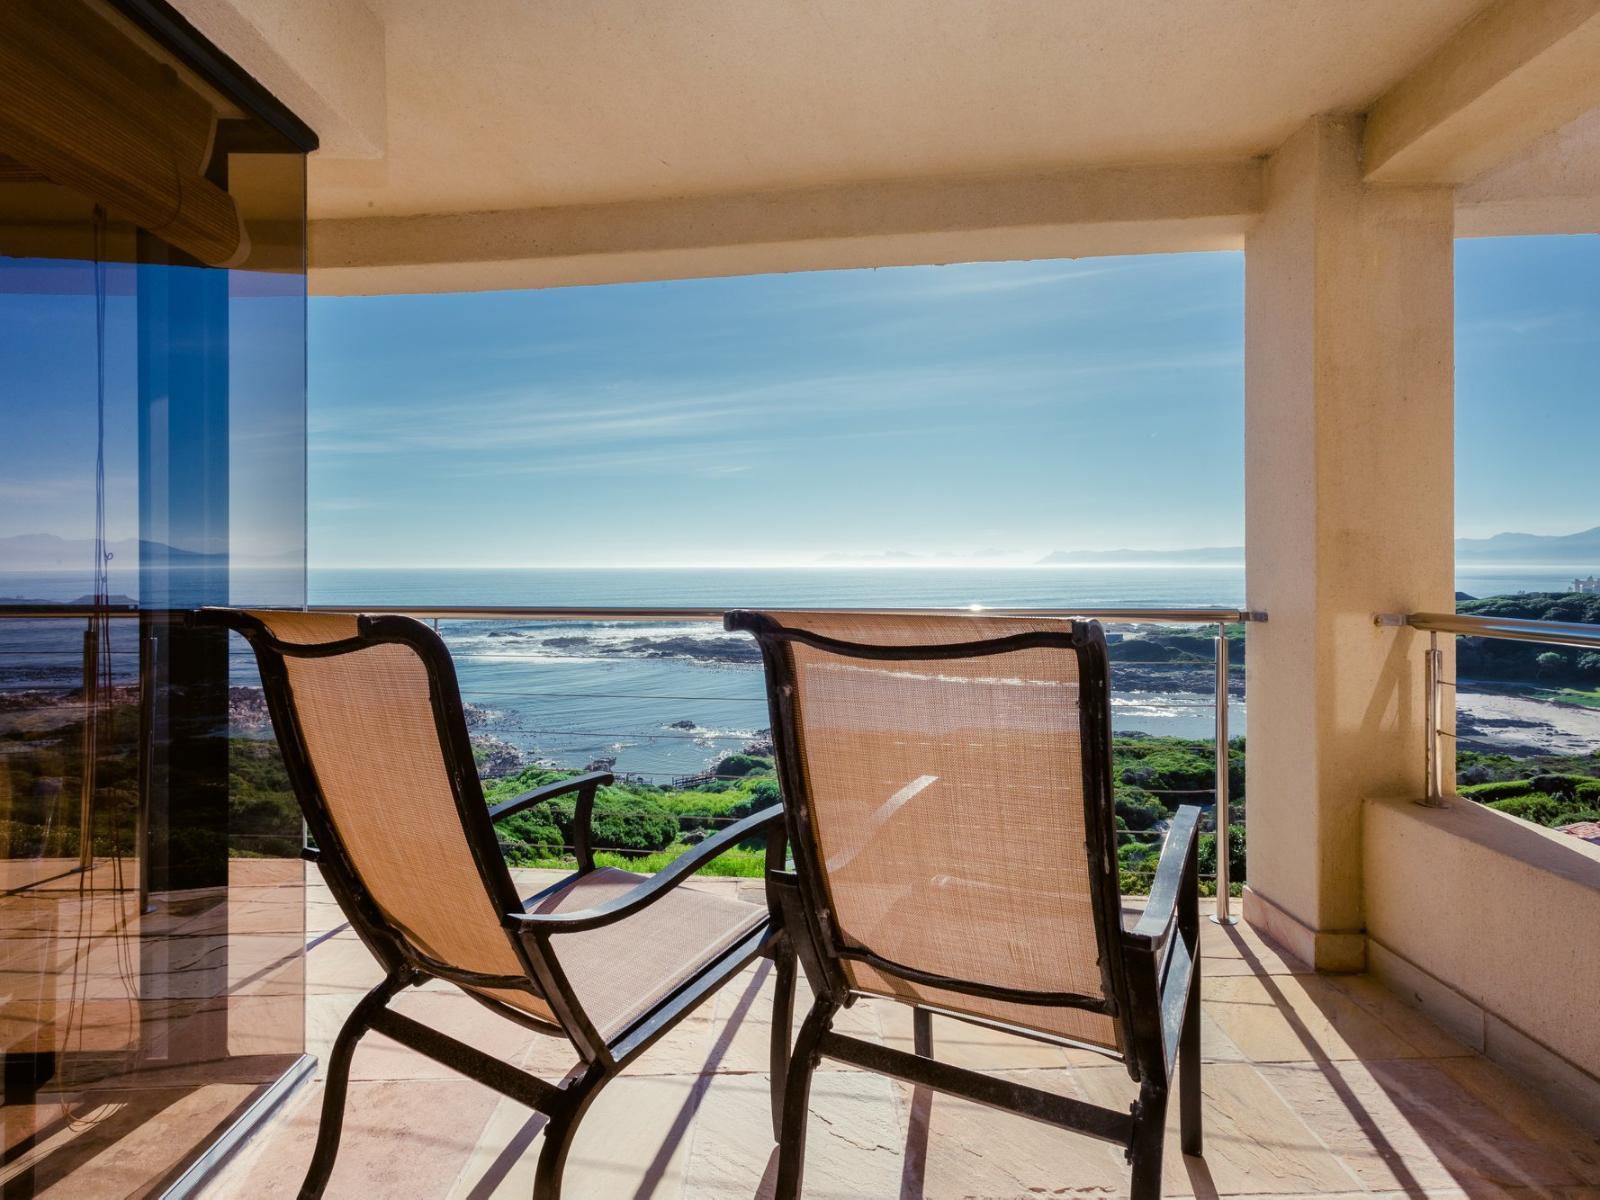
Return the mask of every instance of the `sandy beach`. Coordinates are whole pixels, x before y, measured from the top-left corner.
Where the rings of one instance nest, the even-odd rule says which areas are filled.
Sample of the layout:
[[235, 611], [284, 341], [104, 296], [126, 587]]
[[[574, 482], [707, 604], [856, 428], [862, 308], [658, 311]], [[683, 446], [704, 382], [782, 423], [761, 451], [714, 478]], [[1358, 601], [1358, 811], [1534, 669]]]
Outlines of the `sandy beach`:
[[1458, 692], [1457, 714], [1459, 744], [1462, 748], [1519, 755], [1546, 754], [1556, 755], [1583, 755], [1600, 751], [1600, 710], [1550, 702], [1503, 691], [1479, 691], [1464, 682]]

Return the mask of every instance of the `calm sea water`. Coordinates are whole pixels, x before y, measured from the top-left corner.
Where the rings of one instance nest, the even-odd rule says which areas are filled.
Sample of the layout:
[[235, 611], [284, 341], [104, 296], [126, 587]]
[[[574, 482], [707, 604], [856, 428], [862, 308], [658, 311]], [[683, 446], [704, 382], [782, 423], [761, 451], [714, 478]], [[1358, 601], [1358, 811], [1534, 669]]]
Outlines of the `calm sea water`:
[[[665, 778], [691, 774], [755, 737], [768, 723], [759, 665], [748, 640], [710, 625], [448, 621], [439, 626], [453, 653], [477, 733], [505, 741], [532, 759], [573, 767], [612, 758], [618, 770]], [[433, 605], [740, 607], [744, 606], [1239, 607], [1245, 603], [1243, 570], [1234, 566], [1150, 567], [676, 569], [312, 570], [308, 601], [369, 608]], [[79, 669], [78, 631], [50, 623], [0, 624], [0, 690], [76, 686]], [[1201, 678], [1191, 690], [1115, 690], [1113, 716], [1117, 728], [1191, 737], [1211, 736], [1215, 714]], [[1563, 589], [1573, 576], [1569, 570], [1461, 574], [1457, 588], [1476, 595]], [[69, 601], [85, 591], [80, 577], [59, 574], [0, 574], [0, 594]], [[240, 571], [233, 578], [235, 603], [269, 602], [284, 595], [284, 579]], [[131, 681], [135, 662], [131, 624], [121, 623], [111, 643], [118, 676]], [[254, 683], [254, 665], [241, 642], [232, 661], [236, 684]], [[1230, 708], [1232, 731], [1245, 732], [1246, 706], [1238, 700]], [[132, 593], [133, 581], [113, 578], [112, 589]]]

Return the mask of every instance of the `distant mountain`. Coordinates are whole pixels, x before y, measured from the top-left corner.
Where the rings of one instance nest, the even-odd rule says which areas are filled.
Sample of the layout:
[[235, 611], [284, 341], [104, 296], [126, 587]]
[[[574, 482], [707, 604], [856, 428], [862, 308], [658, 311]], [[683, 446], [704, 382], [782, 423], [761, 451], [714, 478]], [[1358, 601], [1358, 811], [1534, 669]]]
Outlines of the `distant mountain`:
[[[1455, 540], [1456, 560], [1480, 563], [1571, 566], [1575, 568], [1600, 569], [1600, 526], [1584, 531], [1566, 535], [1541, 535], [1507, 532], [1480, 539], [1464, 538]], [[1140, 563], [1163, 564], [1243, 564], [1244, 547], [1208, 547], [1183, 550], [1153, 550], [1131, 549], [1083, 551], [1057, 551], [1039, 560], [1039, 565]]]
[[[0, 538], [0, 570], [26, 570], [89, 569], [93, 567], [94, 545], [92, 539], [68, 539], [49, 534], [23, 534]], [[129, 538], [107, 543], [107, 549], [113, 556], [113, 567], [137, 568], [142, 558], [165, 556], [171, 562], [200, 564], [220, 557], [171, 547], [159, 543]]]
[[1507, 532], [1480, 539], [1456, 539], [1456, 559], [1478, 562], [1489, 560], [1505, 563], [1518, 563], [1600, 567], [1600, 525], [1584, 531], [1566, 535], [1541, 535]]
[[1072, 565], [1125, 563], [1178, 564], [1204, 564], [1243, 565], [1245, 552], [1243, 547], [1207, 547], [1181, 550], [1159, 550], [1137, 549], [1057, 551], [1038, 559], [1038, 565]]

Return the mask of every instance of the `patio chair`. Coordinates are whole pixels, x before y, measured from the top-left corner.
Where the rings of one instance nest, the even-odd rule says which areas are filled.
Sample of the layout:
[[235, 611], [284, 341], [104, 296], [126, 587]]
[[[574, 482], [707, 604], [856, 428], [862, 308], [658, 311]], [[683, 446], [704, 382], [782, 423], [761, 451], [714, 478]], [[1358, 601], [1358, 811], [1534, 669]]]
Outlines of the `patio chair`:
[[[791, 1200], [801, 1191], [810, 1078], [822, 1055], [1124, 1146], [1136, 1198], [1159, 1196], [1165, 1113], [1178, 1059], [1183, 1150], [1201, 1152], [1197, 808], [1184, 807], [1170, 824], [1147, 908], [1132, 930], [1122, 920], [1112, 781], [1108, 662], [1100, 625], [1065, 620], [740, 611], [726, 614], [725, 628], [753, 633], [762, 649], [794, 870], [769, 869], [769, 886], [816, 999], [791, 1052], [776, 1195]], [[1138, 1087], [1138, 1099], [1124, 1112], [936, 1061], [932, 1013], [1119, 1058]], [[865, 995], [913, 1006], [914, 1054], [847, 1036], [831, 1028], [837, 1012]]]
[[[769, 862], [783, 863], [781, 807], [774, 805], [701, 842], [653, 877], [595, 865], [590, 824], [597, 789], [613, 777], [601, 771], [539, 787], [489, 809], [474, 764], [451, 656], [435, 631], [406, 617], [206, 609], [199, 618], [240, 631], [253, 647], [285, 764], [317, 848], [306, 855], [318, 864], [345, 917], [385, 970], [385, 978], [357, 1004], [331, 1049], [317, 1145], [300, 1196], [321, 1196], [338, 1151], [352, 1055], [365, 1031], [377, 1031], [548, 1116], [534, 1184], [538, 1200], [555, 1200], [575, 1128], [600, 1089], [715, 990], [761, 954], [776, 956], [779, 996], [793, 989], [794, 967], [767, 908], [681, 886], [697, 868], [742, 840], [767, 832]], [[398, 991], [431, 979], [445, 980], [508, 1019], [535, 1031], [569, 1038], [578, 1062], [559, 1084], [548, 1083], [388, 1008]], [[497, 842], [495, 823], [546, 799], [575, 793], [574, 837], [578, 871], [526, 900], [519, 898]], [[774, 1098], [779, 1099], [790, 1030], [773, 1030]]]

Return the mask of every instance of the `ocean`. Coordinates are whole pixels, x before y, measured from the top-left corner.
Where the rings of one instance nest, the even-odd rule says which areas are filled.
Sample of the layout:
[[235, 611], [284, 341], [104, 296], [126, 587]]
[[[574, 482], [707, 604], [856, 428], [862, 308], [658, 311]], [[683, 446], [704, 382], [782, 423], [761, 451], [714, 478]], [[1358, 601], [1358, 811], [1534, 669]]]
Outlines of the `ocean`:
[[[769, 725], [759, 664], [750, 641], [705, 624], [444, 621], [439, 629], [452, 651], [475, 735], [515, 748], [509, 757], [571, 768], [609, 759], [616, 770], [664, 781], [698, 772], [757, 737]], [[747, 568], [312, 569], [308, 578], [308, 602], [378, 609], [416, 605], [747, 607], [767, 606], [890, 607], [1241, 607], [1245, 601], [1244, 572], [1239, 567], [1158, 565], [995, 568], [881, 567]], [[1126, 669], [1121, 687], [1114, 678], [1113, 719], [1117, 730], [1205, 738], [1215, 728], [1210, 667], [1155, 674]], [[73, 688], [78, 683], [80, 630], [52, 622], [0, 622], [0, 690]], [[1462, 572], [1457, 588], [1475, 595], [1565, 589], [1572, 572], [1553, 568]], [[82, 576], [50, 573], [0, 574], [0, 594], [46, 600], [69, 601], [84, 593]], [[113, 665], [118, 678], [131, 683], [135, 662], [131, 622], [114, 623]], [[250, 603], [281, 586], [242, 570], [234, 575], [235, 602]], [[248, 649], [239, 641], [232, 659], [233, 681], [242, 687], [256, 682]], [[1230, 706], [1230, 730], [1247, 732], [1248, 702], [1237, 695]], [[132, 593], [132, 581], [112, 578], [112, 590]]]

